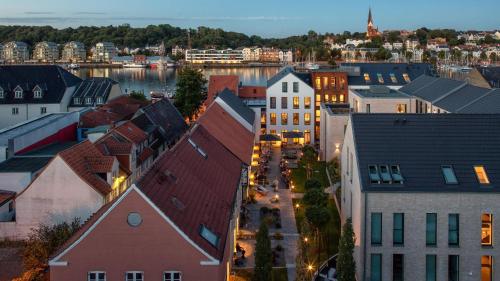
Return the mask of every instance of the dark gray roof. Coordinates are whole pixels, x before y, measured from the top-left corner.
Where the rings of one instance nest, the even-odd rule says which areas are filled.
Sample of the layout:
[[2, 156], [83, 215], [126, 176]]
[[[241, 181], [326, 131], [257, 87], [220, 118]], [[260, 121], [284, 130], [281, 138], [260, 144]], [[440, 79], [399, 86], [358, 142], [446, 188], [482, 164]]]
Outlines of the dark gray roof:
[[362, 97], [369, 98], [406, 98], [406, 99], [410, 98], [410, 96], [400, 91], [391, 89], [385, 86], [370, 86], [370, 89], [359, 89], [351, 90], [355, 93]]
[[[113, 86], [118, 83], [110, 78], [95, 77], [93, 78], [86, 79], [77, 85], [76, 89], [72, 96], [70, 106], [74, 106], [78, 107], [85, 106], [95, 106], [97, 102], [97, 98], [102, 98], [102, 104], [106, 103]], [[91, 104], [86, 103], [86, 98], [91, 98], [92, 102]], [[78, 99], [80, 103], [74, 103]]]
[[45, 157], [49, 157], [57, 155], [60, 152], [69, 148], [78, 143], [79, 142], [55, 142], [50, 144], [49, 144], [33, 150], [24, 153], [18, 154], [15, 155], [18, 156], [28, 156]]
[[329, 115], [345, 115], [349, 114], [353, 111], [349, 104], [347, 103], [321, 103], [320, 107], [326, 110]]
[[253, 126], [255, 119], [255, 112], [246, 105], [242, 100], [229, 90], [230, 89], [225, 88], [219, 95], [218, 93], [218, 98], [220, 98], [234, 110], [245, 120], [250, 124]]
[[[4, 90], [5, 97], [0, 99], [0, 104], [50, 103], [60, 103], [67, 88], [74, 86], [81, 82], [82, 80], [58, 66], [54, 65], [2, 65], [0, 68], [0, 87]], [[23, 98], [14, 98], [14, 90], [19, 86], [23, 91]], [[34, 98], [33, 90], [38, 86], [42, 91], [42, 98]]]
[[437, 77], [426, 75], [422, 75], [417, 78], [408, 84], [399, 89], [401, 91], [406, 93], [410, 95], [412, 95], [419, 90], [427, 86], [438, 79]]
[[471, 85], [467, 85], [448, 95], [433, 104], [436, 106], [450, 112], [457, 112], [458, 109], [463, 107], [491, 91], [491, 89], [478, 87]]
[[457, 111], [459, 113], [476, 113], [495, 114], [500, 114], [500, 89], [495, 89], [470, 103], [466, 107], [462, 108]]
[[478, 70], [484, 78], [489, 83], [491, 87], [494, 87], [499, 88], [500, 86], [500, 66], [490, 66], [486, 67], [479, 67]]
[[52, 158], [53, 157], [14, 157], [0, 163], [0, 173], [23, 172], [27, 172], [34, 173], [40, 170], [45, 167]]
[[[500, 192], [500, 119], [500, 115], [477, 114], [352, 114], [351, 119], [358, 162], [361, 175], [362, 189], [366, 191], [427, 192]], [[404, 184], [372, 184], [369, 178], [368, 165], [385, 165], [399, 165], [404, 180]], [[446, 185], [441, 169], [441, 165], [452, 165], [459, 184], [451, 185]], [[483, 165], [488, 175], [491, 184], [486, 186], [480, 186], [473, 169], [474, 165]]]
[[[436, 75], [431, 64], [423, 63], [407, 64], [409, 63], [342, 63], [341, 67], [349, 66], [358, 67], [360, 68], [359, 75], [348, 75], [348, 85], [351, 86], [377, 85], [396, 86], [404, 85], [408, 84], [404, 77], [406, 73], [411, 81], [412, 81], [422, 75]], [[365, 81], [364, 74], [369, 74], [370, 82]], [[378, 74], [382, 75], [383, 83], [378, 79]], [[396, 81], [392, 81], [391, 74], [395, 77]]]
[[291, 67], [285, 67], [279, 72], [268, 80], [267, 82], [267, 86], [268, 88], [275, 84], [276, 83], [289, 74], [292, 74], [301, 80], [305, 83], [311, 86], [312, 86], [312, 82], [310, 73], [305, 73], [297, 72]]
[[[438, 78], [425, 86], [414, 92], [410, 94], [417, 97], [418, 97], [429, 102], [434, 102], [440, 98], [467, 85], [467, 82], [443, 78]], [[405, 89], [401, 88], [400, 91], [405, 92]]]

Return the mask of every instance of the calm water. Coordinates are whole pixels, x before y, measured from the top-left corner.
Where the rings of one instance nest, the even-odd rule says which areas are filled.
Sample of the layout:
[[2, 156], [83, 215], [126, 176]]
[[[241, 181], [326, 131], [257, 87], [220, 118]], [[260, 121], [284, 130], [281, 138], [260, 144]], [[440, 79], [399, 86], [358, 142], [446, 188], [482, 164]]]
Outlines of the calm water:
[[[176, 69], [157, 70], [159, 69], [135, 69], [113, 68], [83, 68], [76, 70], [72, 70], [72, 73], [82, 78], [97, 77], [108, 77], [120, 83], [122, 90], [129, 92], [133, 90], [138, 91], [143, 91], [147, 95], [152, 91], [166, 90], [170, 92], [175, 88], [177, 73]], [[267, 80], [279, 71], [279, 67], [255, 67], [251, 68], [211, 68], [203, 69], [203, 73], [207, 78], [211, 75], [238, 75], [241, 82], [245, 85], [258, 85], [265, 86]]]

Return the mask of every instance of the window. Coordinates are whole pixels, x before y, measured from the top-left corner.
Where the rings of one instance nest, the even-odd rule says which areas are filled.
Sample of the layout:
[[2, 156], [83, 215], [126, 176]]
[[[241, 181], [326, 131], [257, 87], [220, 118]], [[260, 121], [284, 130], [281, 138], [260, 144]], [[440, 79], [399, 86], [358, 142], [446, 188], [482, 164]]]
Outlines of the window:
[[135, 271], [131, 272], [126, 272], [126, 281], [143, 281], [143, 272], [138, 272]]
[[88, 97], [89, 98], [85, 98], [85, 103], [88, 105], [92, 104], [92, 98]]
[[394, 73], [390, 73], [390, 76], [392, 83], [397, 83], [398, 82], [396, 78]]
[[441, 168], [443, 175], [446, 184], [458, 184], [458, 181], [456, 177], [452, 166], [448, 165], [442, 165]]
[[299, 125], [299, 113], [293, 113], [293, 125]]
[[329, 102], [329, 95], [327, 94], [325, 94], [324, 99], [325, 102]]
[[393, 257], [393, 281], [403, 281], [404, 279], [404, 255], [400, 254], [394, 254]]
[[410, 83], [411, 81], [411, 80], [408, 74], [406, 72], [405, 74], [404, 72], [403, 77], [406, 83]]
[[40, 114], [46, 114], [47, 112], [47, 108], [45, 107], [41, 107], [40, 110]]
[[368, 73], [364, 73], [364, 77], [365, 83], [370, 83], [371, 82], [370, 75]]
[[287, 97], [281, 97], [281, 108], [283, 109], [287, 109], [288, 107], [288, 102], [287, 104], [288, 100]]
[[96, 103], [99, 104], [103, 104], [104, 102], [103, 103], [103, 98], [101, 97], [97, 97]]
[[321, 111], [319, 110], [315, 110], [315, 117], [317, 122], [319, 122], [320, 117], [321, 115]]
[[39, 99], [42, 98], [42, 92], [40, 88], [38, 87], [36, 87], [34, 91], [33, 90], [34, 96], [35, 99]]
[[459, 281], [459, 256], [457, 255], [449, 255], [448, 260], [448, 281]]
[[371, 111], [371, 105], [370, 104], [366, 104], [366, 113], [370, 113]]
[[323, 77], [323, 88], [326, 89], [328, 88], [328, 77]]
[[331, 82], [331, 88], [334, 89], [336, 88], [336, 82], [337, 78], [336, 77], [332, 77]]
[[294, 93], [298, 93], [299, 91], [299, 83], [297, 82], [293, 82], [293, 91]]
[[341, 78], [341, 90], [343, 90], [345, 86], [345, 79], [343, 78]]
[[489, 184], [490, 182], [486, 172], [484, 166], [474, 166], [474, 169], [478, 180], [480, 184]]
[[304, 133], [304, 141], [306, 144], [310, 144], [311, 138], [311, 134], [309, 130], [305, 130]]
[[272, 109], [276, 109], [276, 97], [270, 97], [270, 108]]
[[371, 216], [371, 245], [382, 245], [382, 213], [372, 213]]
[[393, 245], [396, 246], [400, 246], [404, 245], [404, 213], [394, 213], [393, 216]]
[[377, 77], [378, 81], [380, 84], [384, 84], [384, 80], [382, 74], [378, 73], [377, 72]]
[[74, 104], [81, 104], [80, 98], [74, 98], [74, 102], [73, 100]]
[[304, 97], [304, 108], [306, 109], [310, 109], [311, 107], [311, 98], [309, 97]]
[[319, 90], [321, 90], [321, 78], [319, 77], [318, 76], [315, 80], [316, 89]]
[[87, 280], [90, 281], [105, 281], [106, 279], [106, 274], [105, 272], [95, 271], [91, 271], [93, 272], [88, 272]]
[[435, 213], [427, 213], [426, 216], [426, 245], [429, 246], [436, 246], [437, 244], [437, 214]]
[[164, 272], [164, 276], [163, 281], [181, 281], [181, 272], [175, 271], [167, 271], [169, 272]]
[[276, 113], [270, 113], [270, 124], [272, 125], [276, 125]]
[[284, 93], [288, 92], [288, 83], [286, 82], [282, 82], [282, 92]]
[[212, 246], [217, 247], [219, 241], [219, 237], [214, 233], [206, 227], [203, 225], [202, 224], [200, 231], [200, 235], [212, 245]]
[[392, 182], [392, 178], [389, 171], [389, 167], [386, 165], [380, 165], [379, 168], [380, 175], [382, 180], [382, 183], [386, 184], [390, 184]]
[[15, 97], [16, 99], [20, 99], [23, 98], [23, 92], [22, 88], [21, 88], [18, 86], [17, 86], [14, 91], [15, 93]]
[[426, 281], [436, 281], [436, 255], [426, 255]]
[[481, 259], [481, 281], [492, 281], [493, 279], [493, 273], [492, 269], [493, 265], [493, 257], [491, 256], [482, 256]]
[[405, 104], [397, 104], [396, 112], [399, 113], [406, 113], [407, 111], [407, 105]]
[[486, 213], [485, 213], [481, 215], [482, 226], [481, 231], [481, 245], [484, 246], [491, 246], [493, 245], [493, 241], [492, 236], [493, 232], [492, 223], [493, 223], [492, 214]]
[[266, 123], [266, 115], [265, 111], [262, 111], [261, 114], [261, 125], [265, 125]]
[[381, 180], [380, 176], [378, 172], [378, 167], [375, 165], [370, 165], [369, 168], [369, 172], [370, 180], [372, 184], [378, 184], [382, 181]]
[[400, 165], [391, 165], [391, 169], [390, 171], [392, 179], [392, 182], [396, 184], [402, 184], [404, 180], [404, 179], [401, 174], [401, 172], [399, 166]]
[[448, 219], [448, 227], [449, 225], [448, 232], [448, 242], [449, 246], [459, 246], [459, 214], [449, 214]]
[[281, 113], [281, 125], [287, 125], [288, 123], [288, 114], [286, 113]]
[[380, 254], [371, 254], [370, 276], [370, 280], [373, 281], [382, 281], [382, 255]]
[[13, 107], [12, 110], [12, 115], [18, 115], [19, 113], [19, 108], [15, 107]]
[[299, 97], [295, 96], [293, 98], [293, 109], [299, 109]]
[[0, 98], [2, 98], [3, 100], [4, 96], [4, 91], [0, 86]]
[[310, 125], [311, 123], [311, 114], [309, 113], [304, 113], [304, 124], [306, 125]]
[[332, 97], [331, 101], [333, 102], [337, 102], [337, 95], [333, 94]]
[[339, 97], [340, 102], [344, 102], [344, 94], [341, 94]]

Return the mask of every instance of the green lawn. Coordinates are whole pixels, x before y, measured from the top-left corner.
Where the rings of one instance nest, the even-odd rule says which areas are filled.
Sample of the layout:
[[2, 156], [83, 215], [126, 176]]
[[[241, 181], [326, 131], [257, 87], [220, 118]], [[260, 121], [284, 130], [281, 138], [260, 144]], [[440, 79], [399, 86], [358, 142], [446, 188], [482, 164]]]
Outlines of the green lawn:
[[[304, 165], [300, 161], [298, 169], [291, 169], [292, 173], [291, 176], [294, 187], [293, 192], [300, 193], [305, 193], [304, 185], [306, 180], [306, 170]], [[312, 177], [318, 179], [322, 183], [323, 187], [329, 186], [328, 178], [325, 171], [326, 167], [326, 162], [320, 161], [314, 163], [313, 168], [313, 172]]]
[[[320, 256], [321, 261], [324, 261], [330, 257], [338, 252], [338, 244], [340, 237], [341, 230], [339, 213], [338, 214], [334, 200], [329, 200], [328, 207], [331, 216], [331, 220], [328, 224], [324, 231], [324, 240], [322, 243], [322, 247], [321, 251]], [[300, 227], [305, 217], [303, 205], [300, 199], [293, 199], [294, 207], [297, 203], [302, 207], [294, 208], [297, 227], [300, 234], [301, 230]], [[317, 260], [317, 246], [312, 244], [308, 253], [309, 260]]]
[[[273, 268], [272, 271], [272, 281], [287, 281], [287, 269], [285, 268]], [[253, 269], [233, 269], [237, 276], [247, 281], [251, 281], [253, 274]]]

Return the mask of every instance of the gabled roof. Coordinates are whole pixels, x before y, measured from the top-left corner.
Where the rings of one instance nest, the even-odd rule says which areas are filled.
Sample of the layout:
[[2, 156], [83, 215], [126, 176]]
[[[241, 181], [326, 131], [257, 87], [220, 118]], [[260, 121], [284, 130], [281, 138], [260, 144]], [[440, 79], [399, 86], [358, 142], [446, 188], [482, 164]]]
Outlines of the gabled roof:
[[[108, 98], [112, 88], [117, 82], [109, 78], [99, 77], [94, 77], [92, 78], [86, 79], [81, 82], [77, 85], [76, 89], [73, 94], [71, 99], [70, 106], [80, 107], [83, 106], [91, 106], [95, 105], [96, 99], [101, 97], [104, 104]], [[88, 105], [85, 101], [86, 98], [92, 98], [92, 104]], [[75, 98], [79, 98], [81, 103], [75, 104]]]
[[301, 73], [297, 72], [291, 67], [285, 67], [279, 72], [268, 80], [267, 83], [267, 88], [269, 88], [289, 74], [293, 74], [296, 77], [301, 80], [308, 85], [312, 87], [312, 83], [311, 78], [309, 73]]
[[[195, 243], [209, 254], [219, 260], [223, 258], [230, 221], [241, 174], [241, 162], [209, 133], [205, 128], [199, 126], [181, 140], [173, 149], [166, 152], [161, 156], [144, 176], [137, 183], [138, 188], [184, 233]], [[199, 234], [203, 225], [219, 238], [216, 247]]]
[[[423, 63], [414, 63], [410, 64], [404, 63], [342, 63], [340, 67], [360, 67], [359, 75], [348, 75], [348, 85], [351, 86], [377, 85], [398, 86], [408, 84], [404, 77], [406, 73], [411, 81], [412, 81], [425, 74], [430, 75], [434, 75], [434, 71], [431, 64]], [[366, 82], [364, 77], [365, 73], [369, 75], [370, 79], [369, 83]], [[383, 84], [378, 78], [379, 73], [383, 79]], [[396, 80], [394, 83], [390, 74], [392, 74]]]
[[90, 110], [82, 114], [80, 117], [79, 127], [84, 128], [93, 128], [98, 126], [109, 125], [114, 124], [114, 123], [122, 120], [123, 116], [112, 112], [95, 109], [96, 110]]
[[226, 88], [219, 94], [218, 98], [219, 98], [223, 101], [229, 106], [239, 115], [245, 120], [252, 126], [253, 126], [255, 119], [255, 112], [246, 105], [239, 97], [235, 96], [235, 94], [228, 89]]
[[209, 106], [215, 99], [219, 93], [221, 93], [224, 89], [228, 88], [230, 90], [234, 93], [238, 93], [239, 81], [239, 75], [211, 75], [209, 79], [207, 95], [205, 102], [204, 101], [205, 106]]
[[246, 165], [250, 165], [252, 156], [254, 135], [236, 120], [217, 103], [213, 103], [198, 120], [198, 123], [209, 131], [213, 136]]
[[402, 92], [412, 95], [416, 92], [434, 82], [440, 78], [432, 76], [426, 75], [422, 75], [411, 81], [412, 82], [408, 84], [399, 89]]
[[[0, 87], [5, 91], [5, 98], [0, 99], [0, 104], [17, 104], [34, 103], [38, 104], [43, 103], [60, 103], [67, 88], [75, 86], [81, 82], [82, 80], [58, 66], [54, 65], [0, 65]], [[33, 98], [33, 89], [38, 85], [42, 90], [42, 98]], [[23, 98], [18, 99], [14, 98], [14, 89], [19, 86], [23, 91]]]
[[116, 155], [129, 155], [132, 151], [133, 143], [129, 140], [114, 132], [115, 131], [110, 131], [105, 135], [98, 139], [95, 143], [95, 145], [100, 151], [103, 155], [111, 156]]
[[463, 107], [475, 100], [483, 96], [493, 90], [487, 88], [483, 88], [471, 85], [465, 85], [464, 87], [448, 95], [433, 104], [436, 106], [450, 112], [457, 112], [458, 109]]
[[[434, 102], [439, 99], [450, 93], [459, 89], [467, 84], [466, 82], [443, 78], [439, 78], [416, 91], [413, 92], [412, 95], [420, 98], [430, 102]], [[404, 89], [400, 89], [400, 90], [404, 92]]]
[[[420, 192], [500, 192], [500, 125], [500, 115], [480, 114], [352, 114], [350, 121], [353, 129], [353, 134], [360, 173], [362, 189], [366, 191]], [[403, 184], [371, 184], [368, 169], [369, 165], [398, 165], [404, 180]], [[441, 169], [441, 165], [451, 165], [458, 180], [458, 184], [446, 184]], [[483, 165], [486, 171], [491, 184], [487, 186], [480, 185], [474, 172], [474, 165]]]
[[111, 190], [110, 185], [102, 178], [97, 174], [110, 172], [115, 158], [111, 156], [104, 156], [91, 142], [87, 140], [59, 153], [59, 155], [78, 176], [105, 197]]
[[500, 89], [495, 89], [472, 102], [466, 106], [458, 110], [457, 113], [473, 113], [496, 114], [500, 114]]
[[120, 134], [134, 143], [138, 145], [140, 144], [147, 139], [147, 134], [137, 126], [133, 123], [130, 121], [126, 121], [126, 122], [116, 127], [114, 130]]

